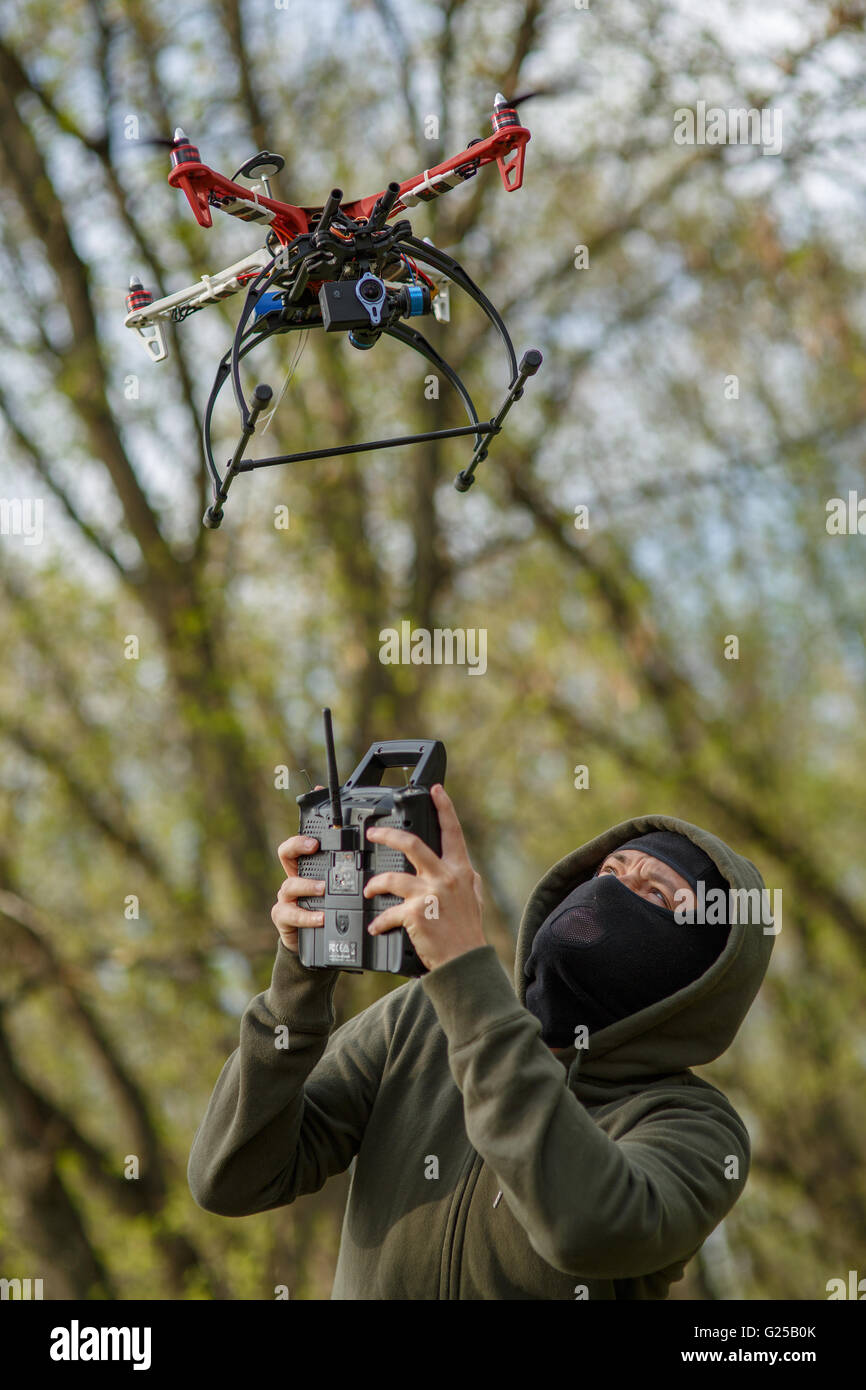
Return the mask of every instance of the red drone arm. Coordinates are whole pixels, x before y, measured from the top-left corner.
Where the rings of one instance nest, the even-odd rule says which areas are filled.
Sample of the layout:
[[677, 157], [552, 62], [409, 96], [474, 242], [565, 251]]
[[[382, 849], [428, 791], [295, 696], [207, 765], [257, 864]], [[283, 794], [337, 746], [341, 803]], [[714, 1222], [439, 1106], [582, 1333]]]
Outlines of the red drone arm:
[[252, 192], [199, 162], [187, 162], [173, 168], [167, 178], [170, 184], [183, 190], [200, 225], [207, 227], [211, 226], [210, 196], [228, 200], [229, 206], [239, 202], [247, 204], [249, 213], [241, 213], [245, 220], [268, 222], [281, 240], [285, 242], [308, 230], [309, 220], [306, 210]]
[[[526, 142], [531, 138], [529, 130], [519, 125], [509, 125], [429, 170], [400, 184], [400, 195], [391, 212], [392, 216], [412, 205], [405, 200], [407, 195], [415, 194], [415, 198], [428, 199], [458, 183], [460, 179], [449, 180], [447, 176], [460, 167], [471, 164], [482, 167], [495, 161], [498, 165], [506, 191], [515, 191], [522, 186]], [[380, 194], [375, 194], [350, 204], [342, 204], [349, 217], [369, 217]], [[506, 165], [506, 157], [515, 151], [514, 158]], [[436, 183], [444, 186], [436, 189]]]
[[185, 169], [173, 170], [169, 177], [169, 181], [173, 186], [180, 187], [184, 193], [199, 224], [207, 228], [212, 227], [212, 218], [208, 198], [208, 189], [203, 180], [191, 176], [193, 170], [204, 171], [206, 166], [189, 166]]
[[[260, 195], [226, 178], [201, 162], [198, 149], [179, 132], [180, 138], [171, 151], [172, 169], [167, 179], [171, 185], [182, 189], [199, 224], [204, 227], [212, 226], [211, 206], [216, 205], [244, 220], [269, 224], [281, 242], [290, 243], [297, 236], [310, 230], [311, 219], [322, 211], [319, 207], [303, 208]], [[515, 109], [499, 104], [493, 110], [494, 133], [440, 164], [400, 184], [399, 195], [392, 208], [389, 217], [421, 200], [427, 201], [462, 181], [455, 171], [465, 166], [481, 167], [495, 161], [507, 191], [515, 191], [522, 186], [526, 144], [531, 133], [520, 125]], [[356, 220], [369, 218], [380, 194], [374, 194], [343, 206], [344, 213]]]

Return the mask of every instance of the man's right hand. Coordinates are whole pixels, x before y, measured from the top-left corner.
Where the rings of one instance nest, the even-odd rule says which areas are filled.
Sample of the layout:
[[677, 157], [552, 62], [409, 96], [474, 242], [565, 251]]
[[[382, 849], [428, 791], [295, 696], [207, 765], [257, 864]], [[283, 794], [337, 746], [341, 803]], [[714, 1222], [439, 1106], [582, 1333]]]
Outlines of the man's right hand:
[[320, 845], [317, 839], [296, 834], [279, 846], [277, 853], [287, 877], [278, 891], [277, 900], [271, 911], [271, 916], [283, 944], [288, 950], [298, 954], [298, 943], [297, 932], [299, 927], [315, 927], [324, 925], [324, 912], [305, 909], [296, 905], [296, 898], [323, 895], [326, 887], [325, 881], [299, 877], [297, 873], [299, 856], [315, 853]]

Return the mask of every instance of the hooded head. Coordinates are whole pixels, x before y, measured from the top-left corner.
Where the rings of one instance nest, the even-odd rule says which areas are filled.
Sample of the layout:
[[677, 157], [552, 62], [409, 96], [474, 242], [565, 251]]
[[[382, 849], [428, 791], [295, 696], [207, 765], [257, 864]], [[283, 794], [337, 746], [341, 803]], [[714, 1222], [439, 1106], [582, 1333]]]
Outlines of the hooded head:
[[[672, 817], [651, 814], [616, 826], [558, 862], [538, 884], [529, 901], [519, 930], [514, 982], [520, 1000], [542, 1021], [542, 1036], [549, 1045], [573, 1051], [582, 1076], [610, 1079], [662, 1074], [710, 1062], [728, 1047], [752, 1003], [769, 961], [775, 931], [767, 915], [734, 911], [729, 924], [725, 889], [746, 890], [750, 906], [761, 899], [764, 883], [755, 866], [708, 832]], [[670, 904], [640, 895], [613, 874], [598, 874], [606, 857], [628, 848], [671, 867], [710, 908], [704, 921], [678, 922]], [[589, 1029], [588, 1045], [573, 1049], [575, 1025]]]

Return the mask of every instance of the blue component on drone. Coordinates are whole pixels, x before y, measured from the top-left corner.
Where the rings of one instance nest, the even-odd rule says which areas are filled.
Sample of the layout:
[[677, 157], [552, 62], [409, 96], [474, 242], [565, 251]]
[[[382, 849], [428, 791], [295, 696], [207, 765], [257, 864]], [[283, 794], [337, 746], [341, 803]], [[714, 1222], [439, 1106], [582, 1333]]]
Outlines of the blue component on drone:
[[261, 295], [256, 304], [254, 310], [255, 317], [259, 317], [271, 313], [282, 310], [284, 306], [282, 295], [274, 292], [266, 292]]
[[409, 304], [409, 311], [408, 316], [417, 316], [425, 313], [424, 300], [424, 290], [419, 286], [411, 286], [407, 288]]

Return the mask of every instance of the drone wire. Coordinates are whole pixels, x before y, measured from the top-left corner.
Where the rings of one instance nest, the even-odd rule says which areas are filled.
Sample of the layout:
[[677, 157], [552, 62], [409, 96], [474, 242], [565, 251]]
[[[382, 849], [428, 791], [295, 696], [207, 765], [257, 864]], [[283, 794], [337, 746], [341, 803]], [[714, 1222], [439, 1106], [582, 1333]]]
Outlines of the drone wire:
[[221, 491], [224, 481], [216, 468], [211, 440], [213, 414], [217, 399], [232, 369], [232, 359], [236, 356], [240, 361], [261, 342], [277, 333], [312, 328], [318, 326], [312, 322], [285, 325], [278, 322], [262, 329], [258, 324], [247, 330], [240, 345], [235, 338], [220, 361], [205, 409], [202, 425], [203, 446], [206, 464], [216, 491]]
[[436, 293], [436, 286], [433, 280], [420, 269], [412, 258], [401, 252], [400, 257], [401, 261], [409, 267], [413, 280], [417, 283], [419, 279], [423, 280], [434, 294]]
[[267, 430], [275, 414], [285, 395], [291, 381], [294, 376], [309, 338], [304, 336], [297, 345], [281, 388], [272, 408], [265, 418], [260, 434], [263, 435]]

